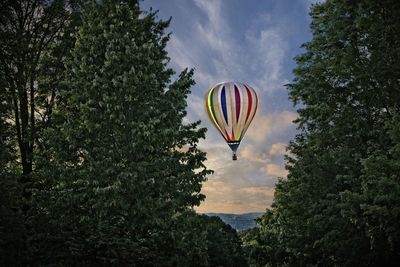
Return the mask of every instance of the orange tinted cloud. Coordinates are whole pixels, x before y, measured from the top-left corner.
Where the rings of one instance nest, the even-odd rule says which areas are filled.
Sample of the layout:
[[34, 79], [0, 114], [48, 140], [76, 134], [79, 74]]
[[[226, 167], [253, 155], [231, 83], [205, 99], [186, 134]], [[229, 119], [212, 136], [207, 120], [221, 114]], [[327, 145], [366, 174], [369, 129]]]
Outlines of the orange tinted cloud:
[[252, 124], [246, 133], [245, 138], [249, 139], [257, 143], [263, 143], [264, 141], [269, 139], [271, 135], [278, 134], [287, 130], [291, 127], [294, 127], [293, 120], [297, 119], [297, 114], [293, 112], [287, 111], [279, 112], [268, 114], [264, 114], [260, 112], [256, 115]]
[[271, 149], [270, 147], [269, 154], [272, 156], [280, 156], [285, 154], [286, 153], [286, 149], [287, 145], [283, 143], [274, 143], [276, 144], [272, 144]]
[[270, 162], [270, 159], [269, 159], [267, 154], [265, 153], [256, 152], [252, 146], [245, 146], [247, 147], [242, 148], [239, 153], [241, 158], [255, 162], [263, 163], [267, 163]]
[[[218, 182], [216, 187], [209, 192], [210, 186], [205, 186], [206, 199], [200, 207], [196, 207], [196, 211], [203, 213], [207, 212], [230, 213], [262, 212], [269, 207], [274, 195], [274, 188], [265, 186], [237, 188], [234, 187], [228, 183], [222, 183]], [[209, 194], [215, 190], [217, 194]], [[229, 195], [225, 194], [229, 192]]]
[[276, 164], [267, 164], [267, 165], [261, 168], [260, 170], [266, 174], [270, 176], [279, 177], [286, 177], [288, 173], [288, 172], [283, 166]]

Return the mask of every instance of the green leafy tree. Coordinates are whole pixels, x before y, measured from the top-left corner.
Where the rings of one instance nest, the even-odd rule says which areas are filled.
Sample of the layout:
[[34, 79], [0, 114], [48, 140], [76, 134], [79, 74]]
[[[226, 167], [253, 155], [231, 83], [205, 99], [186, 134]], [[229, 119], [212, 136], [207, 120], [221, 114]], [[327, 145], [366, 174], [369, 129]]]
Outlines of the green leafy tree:
[[[35, 144], [37, 140], [37, 130], [43, 121], [39, 119], [43, 112], [46, 120], [53, 103], [51, 96], [55, 94], [55, 88], [45, 90], [38, 83], [43, 58], [51, 52], [50, 48], [59, 45], [65, 33], [64, 29], [68, 24], [71, 14], [74, 9], [72, 0], [67, 6], [62, 0], [50, 1], [43, 0], [27, 1], [15, 1], [7, 0], [1, 2], [0, 23], [0, 32], [1, 48], [0, 53], [2, 80], [2, 93], [5, 101], [10, 104], [7, 116], [13, 121], [15, 133], [14, 135], [18, 145], [20, 166], [22, 173], [22, 183], [31, 184], [29, 176], [33, 169]], [[48, 75], [49, 79], [57, 79], [55, 75]], [[29, 186], [25, 191], [29, 194]], [[53, 73], [60, 69], [54, 68]], [[61, 62], [61, 56], [56, 59]]]
[[[75, 1], [52, 1], [38, 0], [32, 1], [6, 0], [0, 2], [0, 110], [0, 133], [1, 137], [0, 162], [0, 190], [2, 210], [0, 216], [1, 256], [5, 266], [21, 264], [27, 264], [29, 252], [29, 234], [27, 228], [28, 215], [31, 204], [31, 197], [35, 159], [40, 144], [41, 136], [40, 132], [47, 125], [58, 90], [59, 76], [62, 72], [62, 60], [69, 48], [65, 40], [71, 39], [68, 29], [72, 30], [71, 22], [76, 10]], [[51, 86], [45, 86], [46, 81], [53, 81]], [[56, 54], [56, 50], [64, 52]]]
[[270, 227], [271, 222], [270, 218], [273, 218], [271, 211], [269, 210], [260, 218], [256, 220], [260, 227], [257, 227], [239, 232], [239, 235], [242, 241], [243, 252], [247, 261], [250, 266], [266, 266], [266, 264], [269, 266], [276, 264], [286, 257], [285, 253], [280, 247], [277, 239], [277, 235], [268, 233]]
[[204, 138], [206, 128], [197, 129], [199, 122], [184, 125], [182, 121], [186, 113], [186, 98], [194, 82], [192, 78], [193, 71], [184, 70], [172, 84], [170, 80], [174, 72], [166, 66], [169, 60], [165, 47], [170, 36], [163, 33], [170, 21], [157, 21], [155, 13], [144, 14], [140, 12], [137, 1], [106, 1], [92, 2], [85, 6], [82, 15], [82, 25], [78, 31], [71, 58], [66, 64], [67, 74], [63, 84], [65, 88], [60, 95], [61, 100], [53, 111], [51, 127], [45, 131], [44, 149], [38, 165], [39, 181], [35, 184], [34, 199], [35, 205], [32, 216], [33, 229], [32, 246], [38, 262], [45, 263], [113, 265], [145, 266], [176, 265], [176, 255], [189, 240], [184, 239], [186, 232], [178, 228], [185, 223], [186, 213], [205, 197], [200, 193], [201, 184], [210, 172], [203, 164], [205, 154], [197, 149], [198, 138]]
[[[14, 168], [15, 154], [15, 144], [12, 138], [12, 126], [9, 115], [8, 117], [9, 104], [6, 102], [4, 93], [0, 93], [0, 237], [0, 266], [16, 266], [21, 263], [20, 259], [24, 256], [23, 251], [23, 237], [24, 231], [22, 214], [19, 208], [18, 198], [14, 196], [21, 194], [16, 180], [16, 177]], [[0, 90], [4, 90], [4, 86], [0, 86]]]
[[[171, 254], [168, 263], [162, 265], [183, 266], [191, 266], [195, 267], [200, 266], [239, 266], [247, 266], [247, 262], [242, 249], [242, 243], [236, 231], [229, 225], [224, 223], [220, 218], [197, 214], [193, 210], [183, 214], [177, 222], [177, 224], [170, 231], [174, 232], [177, 238], [176, 243], [169, 244], [169, 249]], [[160, 263], [155, 264], [160, 266]]]
[[230, 225], [226, 224], [218, 217], [213, 216], [199, 215], [199, 219], [205, 227], [206, 235], [207, 252], [208, 256], [208, 262], [209, 266], [248, 266], [241, 246], [242, 243], [235, 229], [233, 229]]
[[400, 15], [399, 1], [359, 1], [329, 0], [313, 7], [311, 12], [313, 40], [303, 45], [307, 52], [296, 58], [298, 66], [295, 70], [295, 81], [288, 86], [291, 99], [301, 105], [297, 122], [301, 131], [290, 144], [288, 162], [289, 176], [277, 184], [274, 203], [261, 222], [261, 240], [270, 240], [276, 245], [273, 249], [265, 248], [266, 264], [273, 266], [386, 266], [397, 265], [399, 258], [399, 235], [398, 190], [399, 186], [398, 165], [400, 161], [397, 152], [398, 141], [397, 134], [400, 93], [399, 43]]
[[370, 150], [370, 155], [363, 162], [364, 168], [360, 192], [346, 192], [342, 195], [344, 200], [352, 205], [346, 210], [345, 216], [355, 223], [363, 225], [369, 240], [370, 250], [370, 261], [376, 265], [383, 264], [387, 266], [396, 265], [400, 257], [399, 251], [400, 243], [400, 184], [399, 180], [400, 176], [400, 134], [399, 113], [391, 119], [387, 121], [385, 126], [382, 130], [382, 134], [386, 134], [389, 138], [388, 143], [385, 148], [377, 146]]

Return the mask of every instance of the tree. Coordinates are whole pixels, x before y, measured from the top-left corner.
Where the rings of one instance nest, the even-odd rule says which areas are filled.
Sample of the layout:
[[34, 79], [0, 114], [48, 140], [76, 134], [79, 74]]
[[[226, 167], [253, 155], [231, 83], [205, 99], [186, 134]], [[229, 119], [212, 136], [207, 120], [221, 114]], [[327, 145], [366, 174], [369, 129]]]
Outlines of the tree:
[[370, 260], [375, 265], [382, 264], [395, 267], [400, 257], [399, 251], [400, 243], [400, 214], [399, 210], [400, 198], [400, 185], [399, 181], [400, 175], [399, 163], [400, 153], [400, 139], [399, 116], [397, 113], [393, 118], [388, 120], [385, 126], [382, 130], [387, 136], [390, 142], [385, 149], [378, 147], [371, 149], [369, 157], [363, 163], [364, 169], [362, 177], [361, 192], [346, 192], [342, 195], [346, 202], [352, 203], [351, 208], [346, 211], [346, 216], [353, 221], [360, 221], [363, 225], [369, 241], [371, 251]]
[[73, 5], [64, 6], [64, 1], [53, 1], [37, 0], [35, 1], [3, 1], [1, 7], [1, 24], [0, 22], [2, 48], [0, 54], [3, 92], [6, 102], [13, 105], [9, 107], [13, 112], [8, 116], [14, 121], [15, 134], [19, 150], [22, 173], [26, 177], [32, 172], [32, 168], [37, 128], [37, 116], [40, 111], [45, 113], [43, 120], [47, 119], [52, 106], [53, 97], [47, 100], [47, 96], [53, 96], [55, 91], [45, 91], [37, 85], [42, 57], [49, 53], [49, 47], [54, 46], [61, 40], [64, 33], [64, 29], [68, 23]]
[[271, 230], [270, 226], [272, 222], [273, 215], [271, 210], [268, 210], [264, 215], [256, 220], [259, 227], [256, 227], [239, 232], [239, 235], [243, 243], [242, 247], [249, 266], [272, 266], [281, 265], [282, 260], [286, 258], [287, 254], [280, 244], [277, 238], [277, 234], [273, 232], [268, 232]]
[[200, 222], [204, 225], [206, 232], [206, 239], [208, 259], [208, 266], [247, 266], [246, 260], [243, 255], [242, 246], [241, 248], [242, 243], [235, 229], [233, 229], [230, 225], [226, 224], [218, 217], [213, 216], [211, 217], [204, 215], [198, 215]]
[[[162, 265], [181, 266], [227, 266], [248, 266], [241, 246], [242, 244], [237, 232], [230, 225], [226, 224], [218, 217], [212, 217], [202, 214], [197, 214], [193, 211], [188, 211], [177, 222], [176, 226], [169, 230], [174, 232], [177, 239], [175, 243], [169, 243], [169, 249], [171, 254], [168, 261], [164, 261]], [[157, 265], [160, 263], [154, 263]]]
[[[18, 185], [16, 181], [14, 166], [15, 157], [15, 153], [14, 149], [15, 145], [12, 138], [12, 127], [7, 113], [8, 109], [8, 104], [5, 100], [5, 94], [0, 93], [0, 98], [0, 237], [0, 265], [5, 266], [15, 266], [21, 263], [20, 259], [23, 255], [23, 243], [22, 239], [24, 232], [22, 215], [18, 208], [18, 198], [14, 196], [20, 194]], [[4, 86], [0, 86], [0, 90], [4, 90]]]
[[170, 82], [173, 71], [166, 66], [169, 60], [165, 47], [170, 36], [163, 33], [170, 21], [156, 21], [156, 13], [144, 14], [140, 12], [137, 1], [106, 1], [88, 3], [82, 12], [82, 24], [76, 35], [76, 42], [66, 66], [67, 72], [63, 84], [66, 88], [60, 94], [60, 100], [53, 112], [51, 126], [44, 131], [43, 152], [37, 166], [38, 179], [35, 185], [34, 198], [35, 207], [32, 211], [32, 226], [35, 231], [32, 238], [32, 246], [38, 262], [44, 263], [114, 265], [146, 266], [163, 265], [174, 265], [174, 256], [186, 240], [182, 239], [184, 232], [178, 228], [184, 221], [187, 212], [205, 197], [200, 193], [201, 184], [210, 172], [203, 164], [205, 154], [197, 149], [198, 138], [204, 138], [206, 128], [197, 129], [199, 122], [184, 125], [182, 121], [185, 115], [186, 99], [194, 82], [192, 69], [183, 71], [175, 82]]
[[[67, 55], [72, 43], [70, 34], [76, 20], [76, 1], [63, 1], [59, 0], [51, 1], [42, 0], [28, 1], [15, 1], [7, 0], [1, 2], [0, 7], [0, 87], [1, 112], [0, 117], [2, 144], [1, 175], [0, 179], [3, 211], [0, 228], [6, 230], [0, 232], [11, 239], [5, 240], [4, 247], [5, 251], [3, 259], [20, 260], [26, 260], [29, 251], [27, 223], [31, 204], [31, 195], [34, 179], [33, 174], [35, 163], [35, 155], [39, 153], [41, 138], [41, 132], [48, 124], [54, 104], [60, 88], [59, 78], [64, 74], [63, 58]], [[21, 236], [23, 240], [24, 246], [15, 244], [22, 241]], [[13, 264], [10, 262], [5, 265]]]
[[361, 266], [396, 265], [399, 258], [399, 215], [397, 210], [399, 179], [397, 166], [399, 162], [397, 151], [398, 142], [396, 130], [400, 99], [400, 69], [397, 63], [400, 59], [399, 40], [400, 23], [398, 19], [400, 8], [398, 1], [356, 1], [332, 0], [313, 6], [311, 13], [313, 40], [303, 45], [307, 52], [296, 58], [295, 80], [288, 87], [291, 98], [295, 104], [301, 104], [297, 121], [300, 131], [289, 147], [290, 156], [287, 165], [289, 172], [287, 179], [281, 179], [277, 185], [274, 202], [271, 209], [263, 218], [260, 231], [262, 240], [273, 240], [276, 245], [275, 249], [263, 249], [271, 266], [287, 265], [292, 266]]

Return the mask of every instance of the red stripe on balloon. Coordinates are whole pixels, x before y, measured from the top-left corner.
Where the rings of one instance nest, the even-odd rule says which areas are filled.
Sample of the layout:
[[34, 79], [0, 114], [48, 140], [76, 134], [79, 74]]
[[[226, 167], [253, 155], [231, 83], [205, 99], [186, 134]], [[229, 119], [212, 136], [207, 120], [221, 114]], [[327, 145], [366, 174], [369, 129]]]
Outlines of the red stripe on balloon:
[[246, 123], [248, 119], [251, 111], [252, 105], [252, 96], [250, 90], [245, 86], [247, 92], [248, 100], [248, 108], [247, 112], [246, 121], [245, 121]]
[[240, 94], [238, 89], [235, 84], [234, 86], [235, 90], [235, 95], [236, 111], [236, 118], [237, 122], [239, 121], [240, 109], [241, 108], [240, 103]]
[[254, 112], [255, 114], [258, 108], [258, 97], [259, 96], [255, 95], [255, 112]]
[[227, 133], [225, 129], [225, 133], [227, 141], [231, 141], [231, 140], [228, 133]]

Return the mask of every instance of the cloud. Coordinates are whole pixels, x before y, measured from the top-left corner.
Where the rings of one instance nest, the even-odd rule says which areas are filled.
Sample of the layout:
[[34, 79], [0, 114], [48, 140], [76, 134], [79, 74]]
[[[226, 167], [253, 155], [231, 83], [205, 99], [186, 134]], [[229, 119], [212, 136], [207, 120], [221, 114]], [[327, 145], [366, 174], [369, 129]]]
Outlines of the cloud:
[[207, 195], [211, 193], [215, 196], [219, 195], [223, 195], [227, 194], [232, 193], [233, 190], [230, 185], [222, 181], [213, 179], [204, 184], [203, 188], [202, 189], [203, 193]]
[[242, 158], [249, 161], [266, 164], [271, 162], [273, 159], [284, 156], [286, 152], [286, 150], [287, 144], [281, 143], [273, 143], [268, 151], [268, 153], [260, 152], [260, 148], [256, 149], [253, 145], [248, 145], [240, 149], [239, 154], [240, 154], [240, 158]]
[[200, 213], [214, 212], [217, 213], [231, 213], [240, 214], [252, 212], [262, 212], [269, 208], [272, 201], [268, 200], [256, 202], [250, 202], [230, 201], [226, 201], [214, 202], [206, 200], [201, 206], [195, 208], [196, 211]]
[[199, 0], [194, 0], [195, 5], [203, 11], [208, 17], [208, 19], [210, 23], [213, 27], [212, 28], [213, 30], [218, 32], [218, 30], [223, 31], [227, 29], [229, 29], [227, 23], [224, 21], [222, 16], [221, 15], [222, 0], [207, 1]]
[[287, 144], [281, 143], [275, 143], [274, 145], [273, 143], [269, 151], [269, 155], [274, 156], [280, 156], [285, 154], [286, 152], [286, 150]]
[[289, 81], [283, 77], [283, 65], [286, 58], [286, 53], [289, 47], [284, 35], [285, 31], [275, 25], [271, 25], [271, 13], [261, 13], [251, 18], [251, 26], [243, 33], [231, 28], [233, 24], [229, 15], [223, 7], [226, 3], [220, 0], [210, 1], [195, 0], [194, 3], [204, 17], [194, 14], [193, 23], [189, 36], [181, 36], [173, 35], [168, 48], [173, 63], [182, 69], [186, 67], [196, 67], [195, 78], [201, 88], [207, 88], [221, 81], [228, 80], [245, 81], [257, 89], [265, 92], [283, 88], [283, 84]]
[[253, 51], [250, 58], [252, 69], [255, 73], [254, 77], [258, 77], [254, 81], [254, 83], [259, 90], [264, 91], [273, 91], [277, 89], [282, 89], [284, 84], [288, 83], [289, 81], [283, 78], [283, 66], [286, 56], [286, 52], [289, 47], [282, 34], [282, 30], [276, 27], [270, 27], [259, 32], [253, 30], [246, 33], [246, 37]]
[[275, 135], [279, 134], [288, 130], [291, 128], [294, 128], [293, 120], [297, 119], [297, 114], [293, 112], [287, 111], [281, 111], [283, 112], [278, 112], [266, 114], [260, 112], [255, 116], [254, 120], [247, 133], [246, 132], [246, 137], [256, 143], [260, 144], [264, 142]]
[[196, 58], [186, 46], [184, 42], [179, 38], [175, 36], [176, 37], [172, 38], [168, 44], [168, 50], [169, 56], [170, 56], [173, 63], [177, 65], [180, 69], [191, 68], [193, 68], [196, 64]]
[[[254, 211], [264, 211], [266, 207], [272, 203], [273, 198], [274, 186], [278, 177], [286, 177], [287, 173], [283, 166], [283, 156], [285, 153], [286, 144], [280, 141], [267, 144], [268, 142], [280, 136], [291, 126], [291, 121], [297, 116], [293, 113], [285, 111], [259, 116], [263, 119], [256, 122], [255, 128], [259, 128], [255, 134], [250, 134], [250, 141], [242, 145], [239, 149], [239, 158], [236, 162], [231, 160], [231, 153], [229, 148], [221, 136], [211, 136], [199, 144], [200, 148], [207, 152], [207, 157], [206, 166], [215, 171], [203, 185], [202, 193], [206, 194], [206, 199], [197, 210], [200, 212], [206, 211], [236, 213]], [[210, 129], [215, 132], [218, 130]]]
[[265, 186], [260, 186], [256, 187], [245, 187], [240, 189], [239, 191], [246, 194], [261, 194], [267, 197], [273, 197], [275, 192], [274, 188], [269, 187]]
[[[229, 24], [222, 12], [222, 0], [216, 0], [212, 1], [194, 0], [195, 5], [200, 8], [207, 18], [203, 23], [198, 23], [196, 26], [197, 31], [195, 35], [200, 37], [199, 39], [201, 43], [209, 49], [214, 50], [217, 56], [225, 61], [232, 55], [234, 49], [233, 47], [234, 43], [229, 41], [233, 40], [231, 29]], [[215, 58], [211, 60], [214, 61], [214, 64], [218, 64], [219, 60], [218, 62]]]
[[197, 45], [201, 45], [203, 53], [197, 55], [199, 56], [198, 61], [203, 63], [201, 67], [197, 69], [200, 83], [199, 84], [205, 87], [209, 87], [223, 80], [234, 80], [243, 77], [241, 54], [241, 49], [231, 29], [227, 16], [222, 11], [222, 1], [218, 0], [212, 1], [205, 1], [195, 0], [194, 2], [199, 9], [206, 15], [206, 19], [199, 23], [198, 22], [194, 28], [193, 37], [196, 41]]
[[[274, 187], [260, 186], [236, 188], [228, 183], [224, 183], [218, 182], [211, 187], [206, 186], [206, 190], [203, 192], [210, 192], [206, 195], [206, 199], [200, 207], [196, 207], [197, 212], [208, 212], [235, 213], [260, 212], [265, 210], [269, 206], [274, 196]], [[215, 191], [215, 194], [209, 194]]]
[[251, 146], [247, 146], [243, 148], [242, 148], [239, 153], [240, 153], [240, 157], [246, 160], [248, 160], [254, 162], [263, 163], [267, 163], [271, 161], [266, 153], [259, 152], [254, 149], [255, 148]]
[[196, 209], [200, 212], [210, 212], [241, 213], [253, 211], [263, 211], [272, 203], [274, 192], [274, 186], [278, 176], [285, 177], [287, 173], [285, 169], [276, 161], [281, 161], [285, 148], [285, 143], [274, 143], [269, 146], [264, 146], [264, 149], [253, 145], [246, 145], [239, 150], [239, 158], [237, 162], [230, 159], [230, 150], [223, 140], [214, 147], [213, 143], [205, 144], [201, 144], [208, 153], [206, 165], [210, 168], [215, 170], [214, 174], [208, 177], [208, 181], [203, 184], [202, 193], [206, 195], [206, 200]]
[[282, 177], [284, 178], [287, 176], [288, 172], [289, 171], [285, 170], [283, 166], [276, 164], [268, 164], [259, 170], [270, 176], [278, 177]]
[[190, 115], [197, 118], [202, 118], [202, 119], [206, 118], [205, 100], [204, 97], [205, 96], [201, 97], [197, 95], [191, 94], [188, 99], [187, 102], [189, 108], [190, 106], [191, 114], [188, 115]]

